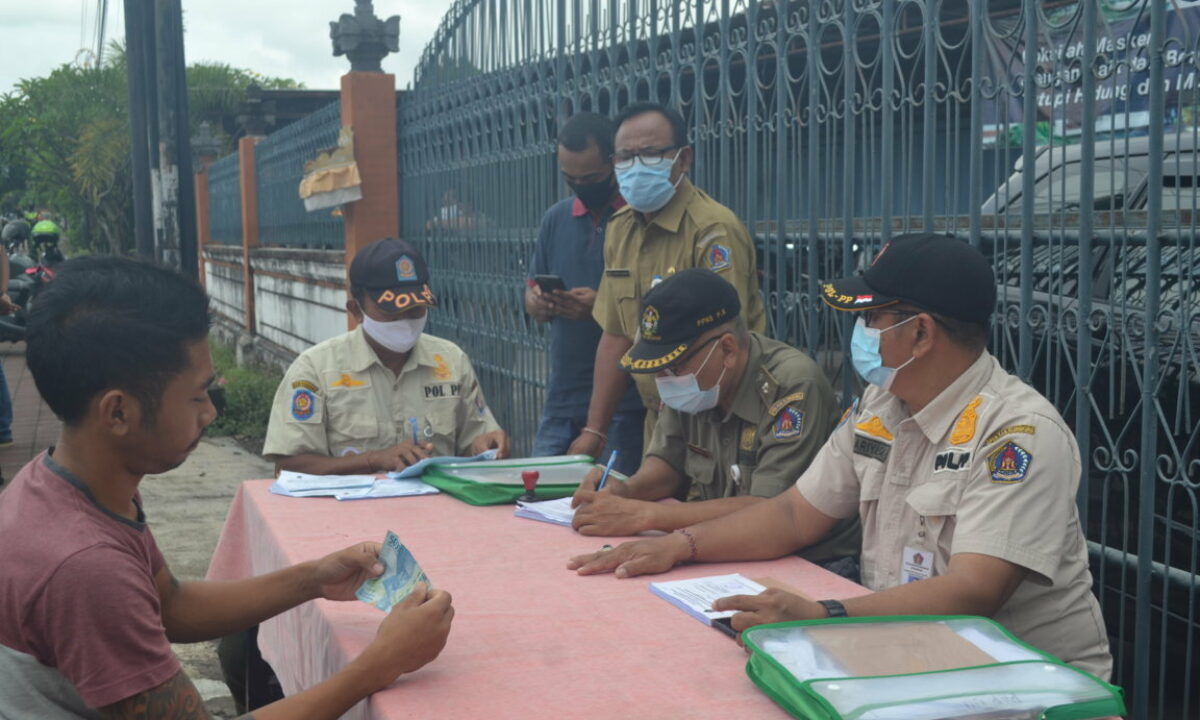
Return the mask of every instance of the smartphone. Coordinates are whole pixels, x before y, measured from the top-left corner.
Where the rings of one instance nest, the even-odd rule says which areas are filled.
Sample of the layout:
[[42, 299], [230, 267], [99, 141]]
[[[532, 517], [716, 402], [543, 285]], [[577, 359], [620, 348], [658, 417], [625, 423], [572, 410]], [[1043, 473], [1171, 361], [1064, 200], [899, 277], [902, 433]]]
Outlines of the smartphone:
[[535, 275], [533, 279], [543, 293], [548, 293], [557, 290], [562, 290], [566, 292], [567, 288], [562, 278], [556, 275]]

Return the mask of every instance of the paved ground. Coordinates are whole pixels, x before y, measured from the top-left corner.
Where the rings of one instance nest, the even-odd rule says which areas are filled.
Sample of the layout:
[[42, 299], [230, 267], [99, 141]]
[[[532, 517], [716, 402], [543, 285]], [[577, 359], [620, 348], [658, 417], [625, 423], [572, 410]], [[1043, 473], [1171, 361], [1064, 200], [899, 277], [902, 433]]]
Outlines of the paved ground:
[[[236, 488], [244, 479], [270, 477], [272, 466], [226, 438], [206, 439], [182, 466], [165, 474], [147, 477], [141, 487], [146, 512], [157, 541], [173, 572], [180, 580], [203, 579]], [[0, 347], [0, 354], [14, 403], [14, 445], [0, 449], [0, 465], [4, 478], [10, 478], [30, 459], [55, 442], [60, 425], [38, 396], [32, 378], [25, 367], [22, 346]], [[234, 717], [232, 701], [221, 677], [215, 653], [215, 642], [173, 646], [186, 670], [208, 702], [209, 710], [217, 717]]]

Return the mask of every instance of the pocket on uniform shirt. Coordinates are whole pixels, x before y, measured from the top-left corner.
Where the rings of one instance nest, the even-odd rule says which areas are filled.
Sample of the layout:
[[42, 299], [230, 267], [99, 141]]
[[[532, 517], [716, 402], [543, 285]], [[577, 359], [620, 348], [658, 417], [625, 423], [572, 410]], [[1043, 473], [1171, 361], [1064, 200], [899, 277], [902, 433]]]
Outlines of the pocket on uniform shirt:
[[927, 518], [940, 517], [955, 515], [962, 496], [962, 484], [958, 481], [941, 481], [921, 484], [911, 490], [906, 497], [907, 504], [918, 514]]
[[689, 492], [689, 497], [698, 495], [705, 498], [717, 497], [713, 486], [716, 481], [716, 462], [710, 451], [688, 444], [686, 448], [685, 461], [685, 471], [692, 484], [693, 492]]
[[335, 454], [347, 447], [353, 447], [359, 452], [363, 451], [358, 445], [365, 445], [379, 437], [379, 422], [375, 414], [373, 400], [369, 395], [361, 394], [350, 397], [340, 397], [341, 393], [334, 392], [327, 395], [328, 435], [331, 449]]
[[620, 320], [622, 333], [627, 337], [634, 338], [638, 330], [640, 315], [639, 300], [637, 296], [635, 280], [631, 277], [618, 277], [606, 276], [603, 281], [609, 286], [610, 294], [615, 300]]

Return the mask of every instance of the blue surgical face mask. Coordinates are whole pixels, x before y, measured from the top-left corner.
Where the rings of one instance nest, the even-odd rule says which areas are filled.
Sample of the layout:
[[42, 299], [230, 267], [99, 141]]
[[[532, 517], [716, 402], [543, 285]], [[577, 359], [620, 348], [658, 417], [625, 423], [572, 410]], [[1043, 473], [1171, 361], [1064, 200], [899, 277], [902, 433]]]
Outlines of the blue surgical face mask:
[[882, 333], [900, 326], [915, 318], [915, 315], [887, 328], [881, 329], [867, 327], [864, 317], [858, 318], [854, 327], [851, 340], [851, 358], [855, 369], [864, 380], [886, 391], [890, 389], [898, 372], [914, 360], [915, 356], [896, 368], [885, 368], [880, 350], [880, 341]]
[[645, 167], [640, 157], [636, 158], [630, 168], [616, 170], [617, 181], [623, 198], [635, 210], [641, 212], [654, 212], [662, 208], [671, 200], [678, 184], [682, 179], [682, 174], [673, 184], [670, 179], [671, 171], [680, 151], [669, 161], [664, 160], [654, 167]]
[[[700, 390], [698, 383], [696, 373], [680, 376], [660, 376], [655, 378], [656, 387], [664, 404], [677, 411], [688, 414], [696, 414], [716, 407], [719, 398], [720, 384], [725, 372], [724, 368], [713, 386], [706, 390]], [[718, 345], [714, 344], [697, 372], [701, 371]]]

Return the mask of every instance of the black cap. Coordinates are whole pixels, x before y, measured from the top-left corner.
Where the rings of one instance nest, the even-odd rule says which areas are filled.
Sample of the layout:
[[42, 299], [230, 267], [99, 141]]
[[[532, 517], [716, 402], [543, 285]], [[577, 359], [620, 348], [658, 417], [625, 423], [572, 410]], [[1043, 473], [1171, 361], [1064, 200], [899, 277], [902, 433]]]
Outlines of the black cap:
[[658, 372], [680, 358], [699, 336], [713, 328], [732, 321], [739, 315], [741, 308], [737, 292], [733, 286], [717, 274], [708, 269], [692, 268], [675, 273], [650, 289], [642, 300], [638, 339], [620, 362], [621, 369], [633, 373], [647, 373]]
[[390, 311], [401, 311], [416, 306], [436, 306], [437, 302], [428, 284], [429, 272], [425, 260], [416, 248], [405, 240], [387, 238], [368, 245], [356, 254], [351, 264], [349, 275], [352, 286], [366, 291], [384, 309]]
[[903, 302], [950, 318], [987, 326], [996, 304], [996, 290], [993, 270], [984, 255], [976, 248], [951, 236], [934, 234], [909, 234], [895, 237], [880, 251], [864, 274], [827, 282], [822, 285], [821, 296], [825, 303], [838, 310], [859, 311], [882, 308]]

